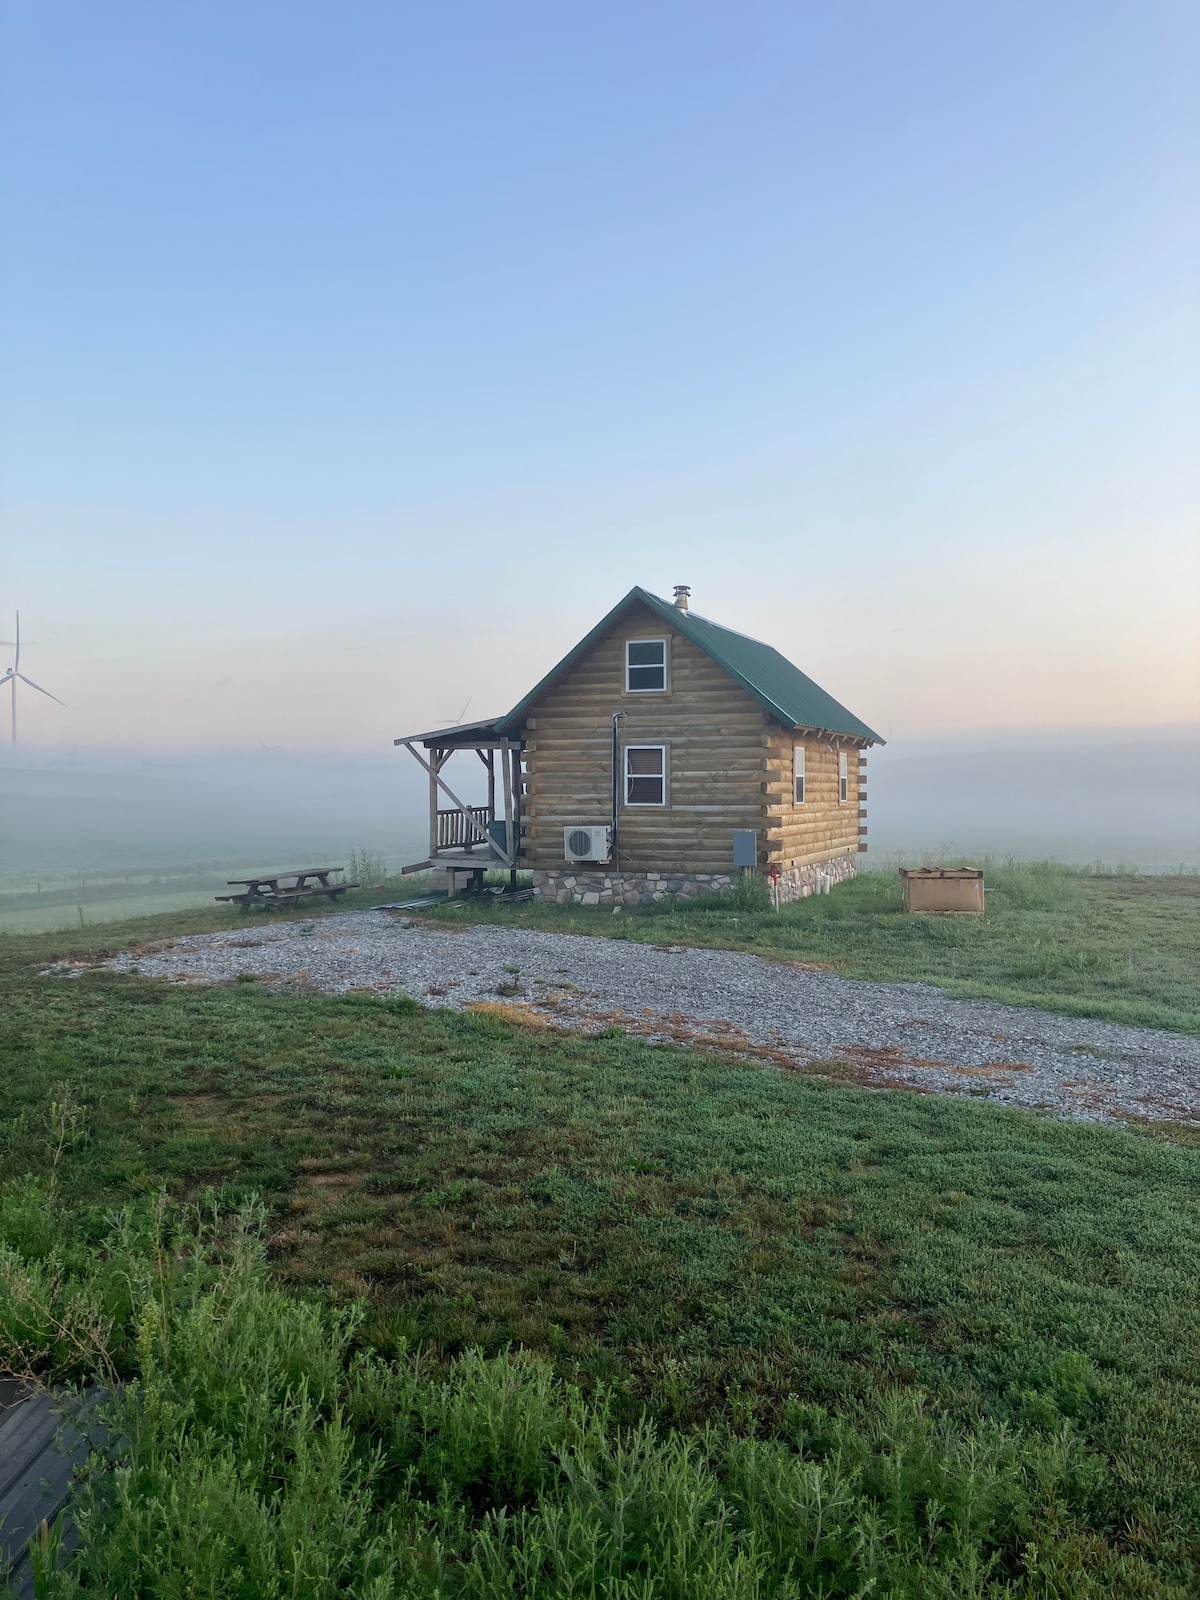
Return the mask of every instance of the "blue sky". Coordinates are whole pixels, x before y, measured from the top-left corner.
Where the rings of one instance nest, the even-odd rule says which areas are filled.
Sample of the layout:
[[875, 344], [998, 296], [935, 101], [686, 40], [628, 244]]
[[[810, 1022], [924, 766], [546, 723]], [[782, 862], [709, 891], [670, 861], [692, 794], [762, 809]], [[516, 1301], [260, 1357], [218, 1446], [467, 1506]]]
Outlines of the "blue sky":
[[893, 739], [1043, 727], [1182, 723], [1198, 716], [1198, 126], [1192, 77], [1200, 13], [1185, 3], [826, 4], [545, 4], [7, 3], [0, 4], [0, 615], [22, 607], [31, 674], [70, 702], [66, 712], [30, 696], [28, 738], [45, 743], [382, 748], [395, 731], [506, 708], [629, 586], [691, 582], [698, 611], [771, 640]]

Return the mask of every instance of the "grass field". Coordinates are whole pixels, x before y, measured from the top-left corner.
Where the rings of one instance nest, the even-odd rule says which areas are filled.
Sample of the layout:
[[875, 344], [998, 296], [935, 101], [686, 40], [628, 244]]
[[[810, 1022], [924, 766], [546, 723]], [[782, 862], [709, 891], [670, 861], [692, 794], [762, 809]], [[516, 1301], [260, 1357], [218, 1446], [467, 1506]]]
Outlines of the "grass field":
[[[158, 1595], [634, 1596], [1184, 1596], [1196, 1593], [1200, 1519], [1200, 1156], [1183, 1129], [1149, 1135], [1039, 1119], [975, 1102], [880, 1092], [613, 1037], [566, 1037], [495, 1014], [424, 1012], [407, 1000], [273, 994], [254, 982], [193, 991], [95, 972], [77, 980], [37, 976], [52, 955], [113, 940], [113, 930], [0, 940], [1, 1334], [11, 1363], [59, 1374], [139, 1377], [145, 1398], [123, 1418], [131, 1440], [126, 1475], [98, 1477], [82, 1567], [46, 1592]], [[824, 900], [780, 921], [842, 963], [945, 961], [946, 951], [883, 904], [868, 880], [866, 954]], [[1089, 879], [1071, 916], [1132, 919], [1173, 953], [1183, 886], [1150, 896]], [[773, 922], [730, 908], [628, 919], [626, 935], [654, 938], [669, 925], [762, 942]], [[124, 940], [220, 922], [207, 911], [127, 927]], [[986, 983], [999, 951], [972, 933], [970, 982]], [[261, 1195], [266, 1254], [233, 1211]], [[1187, 998], [1182, 974], [1123, 1005]], [[1013, 905], [1014, 920], [1068, 915]]]
[[[280, 870], [276, 864], [234, 859], [166, 868], [112, 873], [102, 871], [89, 874], [0, 874], [0, 936], [90, 927], [190, 910], [211, 910], [216, 894], [230, 892], [230, 876], [238, 872]], [[387, 874], [383, 859], [376, 854], [353, 847], [347, 859], [346, 880], [374, 885]]]

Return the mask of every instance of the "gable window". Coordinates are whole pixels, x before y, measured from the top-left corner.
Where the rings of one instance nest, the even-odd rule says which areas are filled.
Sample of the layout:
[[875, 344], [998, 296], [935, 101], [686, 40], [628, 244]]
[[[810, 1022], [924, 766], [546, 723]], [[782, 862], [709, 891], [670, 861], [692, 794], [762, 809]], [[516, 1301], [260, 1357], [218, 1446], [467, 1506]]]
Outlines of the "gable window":
[[666, 687], [666, 639], [652, 640], [631, 640], [626, 642], [626, 691], [630, 693], [664, 691]]
[[628, 746], [625, 750], [625, 803], [629, 806], [664, 806], [666, 802], [666, 746]]
[[805, 746], [797, 742], [794, 746], [794, 804], [799, 805], [805, 803]]
[[848, 755], [844, 750], [838, 753], [839, 795], [839, 803], [846, 803], [848, 799]]

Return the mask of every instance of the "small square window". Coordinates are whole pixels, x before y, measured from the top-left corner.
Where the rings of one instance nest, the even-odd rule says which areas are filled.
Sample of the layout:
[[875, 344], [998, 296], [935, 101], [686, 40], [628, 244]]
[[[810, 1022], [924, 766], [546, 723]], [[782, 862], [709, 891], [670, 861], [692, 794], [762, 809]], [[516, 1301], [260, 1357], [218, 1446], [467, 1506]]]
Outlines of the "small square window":
[[667, 646], [665, 640], [626, 641], [626, 692], [645, 692], [664, 691], [666, 687], [666, 656]]
[[625, 804], [632, 806], [665, 806], [665, 783], [666, 749], [662, 746], [625, 747]]
[[839, 788], [839, 803], [846, 803], [848, 799], [848, 754], [843, 750], [838, 756]]
[[805, 746], [798, 743], [794, 747], [794, 803], [798, 805], [805, 803]]

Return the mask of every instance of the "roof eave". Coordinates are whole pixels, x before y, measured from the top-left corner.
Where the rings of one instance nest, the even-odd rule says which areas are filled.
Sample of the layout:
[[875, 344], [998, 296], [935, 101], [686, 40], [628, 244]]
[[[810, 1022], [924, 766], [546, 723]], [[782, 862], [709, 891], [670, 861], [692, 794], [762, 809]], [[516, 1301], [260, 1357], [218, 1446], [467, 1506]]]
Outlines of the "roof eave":
[[809, 733], [819, 739], [836, 739], [847, 740], [864, 747], [885, 745], [887, 741], [872, 733], [861, 733], [817, 726], [809, 723], [801, 723], [781, 718], [786, 724], [790, 731]]
[[[629, 606], [639, 600], [654, 603], [658, 599], [636, 585], [538, 682], [508, 714], [498, 720], [497, 727], [506, 730], [511, 728], [540, 697], [549, 688], [595, 643]], [[659, 609], [652, 604], [652, 609]]]
[[[641, 602], [668, 624], [675, 627], [772, 716], [789, 728], [799, 729], [810, 725], [797, 722], [781, 707], [711, 649], [702, 635], [688, 628], [688, 613], [639, 586], [634, 586], [534, 687], [507, 715], [497, 720], [496, 729], [501, 734], [511, 731], [513, 727], [548, 689], [608, 630], [631, 605]], [[823, 729], [818, 731], [870, 744], [883, 744], [887, 742], [860, 722], [858, 731], [847, 729]]]
[[[791, 729], [801, 729], [811, 725], [798, 722], [767, 695], [715, 653], [707, 644], [702, 635], [693, 634], [686, 625], [689, 613], [681, 611], [671, 603], [640, 589], [635, 589], [627, 599], [636, 594], [666, 621], [676, 625], [692, 643], [775, 718]], [[864, 724], [859, 724], [866, 732], [860, 733], [844, 729], [821, 729], [820, 732], [882, 745], [885, 741]]]

